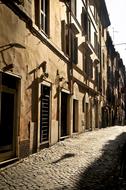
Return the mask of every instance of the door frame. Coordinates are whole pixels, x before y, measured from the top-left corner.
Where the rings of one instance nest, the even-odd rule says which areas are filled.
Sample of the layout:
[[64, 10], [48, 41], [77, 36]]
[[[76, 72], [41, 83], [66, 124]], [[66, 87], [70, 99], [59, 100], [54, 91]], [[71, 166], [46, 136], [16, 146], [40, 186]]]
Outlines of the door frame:
[[[77, 112], [75, 116], [75, 131], [71, 131], [73, 132], [71, 133], [78, 133], [79, 129], [79, 122], [78, 124], [79, 120], [79, 100], [74, 98], [73, 99], [73, 118], [74, 116], [74, 100], [75, 102], [75, 109], [77, 109]], [[73, 119], [73, 125], [74, 125], [74, 117]], [[73, 126], [73, 130], [74, 130], [74, 126]], [[77, 120], [76, 121], [76, 119], [77, 119]]]
[[44, 148], [44, 144], [47, 144], [47, 142], [43, 143], [40, 143], [40, 111], [41, 97], [41, 85], [46, 85], [44, 86], [50, 87], [50, 97], [49, 101], [50, 99], [49, 114], [49, 140], [48, 144], [50, 145], [51, 141], [51, 110], [52, 106], [50, 105], [52, 105], [52, 101], [51, 101], [52, 99], [51, 100], [52, 95], [52, 83], [48, 81], [45, 80], [39, 83], [38, 84], [38, 115], [37, 130], [37, 150], [38, 152], [41, 148], [41, 146], [42, 144]]
[[[70, 123], [70, 112], [69, 114], [70, 110], [70, 100], [71, 102], [70, 92], [67, 90], [63, 88], [61, 89], [63, 90], [59, 91], [59, 120], [58, 124], [59, 122], [58, 129], [59, 129], [58, 132], [59, 137], [58, 140], [64, 139], [65, 138], [69, 136], [70, 136], [70, 125], [69, 127]], [[63, 92], [67, 94], [67, 123], [66, 121], [67, 125], [67, 135], [65, 136], [61, 136], [61, 93]]]
[[89, 130], [89, 103], [86, 102], [85, 105], [85, 124], [86, 122], [85, 129], [88, 130]]
[[[14, 94], [14, 119], [13, 117], [14, 122], [13, 131], [13, 136], [16, 138], [13, 138], [13, 149], [14, 150], [3, 153], [0, 153], [1, 157], [0, 160], [1, 158], [0, 164], [2, 164], [6, 162], [10, 162], [8, 161], [16, 158], [19, 158], [19, 134], [20, 130], [19, 132], [20, 126], [20, 111], [21, 95], [21, 76], [17, 75], [13, 73], [7, 72], [5, 72], [5, 74], [10, 75], [15, 78], [17, 84], [16, 85], [16, 89], [12, 89], [2, 85], [2, 73], [4, 73], [4, 72], [0, 70], [0, 92], [5, 92], [12, 94]], [[0, 111], [1, 109], [1, 93], [0, 94]]]

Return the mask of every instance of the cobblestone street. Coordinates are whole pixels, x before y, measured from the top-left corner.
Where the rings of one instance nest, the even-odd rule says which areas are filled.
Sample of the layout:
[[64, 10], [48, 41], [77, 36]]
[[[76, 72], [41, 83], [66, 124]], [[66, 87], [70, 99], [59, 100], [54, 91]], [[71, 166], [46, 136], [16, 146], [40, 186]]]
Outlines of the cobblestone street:
[[21, 190], [30, 189], [28, 190], [50, 189], [54, 190], [69, 189], [88, 189], [92, 190], [97, 189], [111, 189], [108, 185], [111, 181], [113, 177], [113, 173], [119, 165], [118, 159], [121, 148], [126, 140], [126, 127], [115, 126], [91, 132], [86, 132], [83, 134], [77, 135], [73, 137], [60, 142], [49, 148], [41, 150], [41, 151], [7, 167], [1, 169], [0, 174], [0, 190], [14, 190], [16, 189]]

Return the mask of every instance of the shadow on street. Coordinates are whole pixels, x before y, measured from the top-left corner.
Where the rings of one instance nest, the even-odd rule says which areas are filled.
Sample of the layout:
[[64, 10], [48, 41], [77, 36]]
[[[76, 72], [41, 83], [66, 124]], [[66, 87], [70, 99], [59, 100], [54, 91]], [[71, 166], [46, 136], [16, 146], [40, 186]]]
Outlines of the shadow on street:
[[113, 190], [117, 189], [116, 190], [120, 189], [120, 182], [119, 178], [120, 176], [120, 172], [122, 157], [122, 148], [126, 139], [126, 133], [122, 133], [122, 134], [118, 136], [115, 140], [111, 140], [106, 144], [105, 145], [102, 150], [102, 156], [94, 162], [80, 175], [80, 179], [76, 185], [78, 187], [80, 187], [80, 189], [93, 190]]
[[[126, 133], [123, 133], [116, 138], [116, 139], [108, 141], [108, 142], [102, 149], [102, 156], [95, 160], [88, 168], [81, 172], [78, 182], [75, 184], [74, 189], [79, 190], [121, 190], [122, 188], [125, 189], [123, 184], [122, 181], [123, 179], [121, 175], [121, 169], [122, 163], [126, 157], [126, 154], [125, 157], [122, 153], [122, 149], [124, 152], [124, 147], [126, 148], [124, 145], [126, 141]], [[70, 188], [64, 187], [60, 188], [63, 189], [68, 189]]]
[[69, 153], [65, 154], [60, 158], [55, 161], [52, 162], [52, 164], [55, 164], [65, 159], [70, 158], [75, 156], [76, 155], [72, 153]]

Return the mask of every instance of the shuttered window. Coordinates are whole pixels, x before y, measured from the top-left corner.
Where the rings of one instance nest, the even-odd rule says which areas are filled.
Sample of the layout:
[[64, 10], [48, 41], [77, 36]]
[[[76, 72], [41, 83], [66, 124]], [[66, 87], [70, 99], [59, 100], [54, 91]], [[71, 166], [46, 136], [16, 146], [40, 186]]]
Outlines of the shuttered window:
[[95, 79], [96, 85], [98, 88], [98, 67], [96, 65], [95, 72]]
[[77, 64], [78, 62], [78, 39], [74, 33], [75, 32], [71, 32], [71, 60], [73, 64]]
[[86, 35], [88, 30], [88, 22], [87, 13], [85, 9], [83, 7], [82, 10], [81, 19], [83, 31], [82, 32], [83, 35]]
[[62, 50], [68, 57], [70, 54], [70, 49], [69, 40], [70, 42], [69, 37], [69, 30], [68, 26], [65, 22], [65, 20], [62, 20], [61, 23], [61, 44]]
[[91, 42], [91, 23], [89, 19], [88, 20], [88, 34], [87, 32], [88, 37], [88, 41]]
[[78, 60], [78, 38], [77, 38], [75, 33], [70, 26], [71, 25], [66, 24], [64, 19], [63, 21], [62, 19], [61, 24], [61, 44], [62, 50], [65, 54], [66, 55], [70, 58], [71, 58], [71, 62], [74, 64], [77, 64]]
[[89, 55], [86, 55], [85, 58], [85, 72], [88, 78], [92, 79], [93, 77], [93, 63]]
[[90, 77], [92, 80], [93, 76], [93, 63], [91, 59], [89, 65], [90, 63]]
[[44, 33], [49, 34], [49, 0], [37, 0], [33, 1], [35, 2], [35, 23]]
[[88, 77], [89, 74], [89, 69], [88, 58], [86, 54], [85, 59], [85, 72]]
[[95, 52], [98, 56], [98, 38], [96, 32], [94, 32], [94, 46]]

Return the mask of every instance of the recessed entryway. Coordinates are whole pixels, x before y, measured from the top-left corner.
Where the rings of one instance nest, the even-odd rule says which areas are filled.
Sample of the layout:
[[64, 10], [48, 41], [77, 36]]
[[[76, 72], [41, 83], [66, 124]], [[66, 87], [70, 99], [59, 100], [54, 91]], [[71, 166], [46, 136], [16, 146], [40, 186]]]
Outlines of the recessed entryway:
[[78, 111], [79, 113], [78, 106], [78, 100], [73, 99], [73, 133], [79, 132], [78, 131]]
[[12, 75], [5, 73], [0, 72], [0, 162], [16, 157], [16, 151], [17, 139], [18, 113], [18, 105], [17, 101], [18, 95], [18, 87], [20, 79]]
[[64, 92], [61, 92], [61, 135], [59, 136], [63, 137], [68, 135], [68, 121], [67, 123], [68, 119], [68, 108], [67, 110], [68, 106], [68, 94]]

